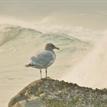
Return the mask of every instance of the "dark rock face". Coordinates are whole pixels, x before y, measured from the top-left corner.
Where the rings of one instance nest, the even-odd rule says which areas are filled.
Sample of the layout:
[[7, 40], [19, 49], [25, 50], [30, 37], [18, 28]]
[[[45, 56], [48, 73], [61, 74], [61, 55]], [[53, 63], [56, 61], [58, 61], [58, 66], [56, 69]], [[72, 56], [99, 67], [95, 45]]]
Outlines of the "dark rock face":
[[107, 107], [107, 89], [100, 90], [98, 89], [92, 90], [94, 89], [83, 87], [81, 87], [75, 84], [69, 83], [62, 81], [55, 80], [48, 78], [49, 79], [44, 78], [44, 79], [36, 81], [33, 82], [26, 87], [21, 91], [14, 97], [10, 100], [8, 107]]

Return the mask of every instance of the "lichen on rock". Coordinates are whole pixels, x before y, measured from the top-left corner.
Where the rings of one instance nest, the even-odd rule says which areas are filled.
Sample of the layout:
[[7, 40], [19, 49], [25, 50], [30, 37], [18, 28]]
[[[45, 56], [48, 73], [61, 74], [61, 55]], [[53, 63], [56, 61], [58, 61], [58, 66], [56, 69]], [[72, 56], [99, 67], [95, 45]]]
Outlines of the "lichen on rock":
[[85, 87], [81, 87], [76, 84], [64, 82], [64, 81], [55, 80], [50, 78], [43, 78], [45, 79], [38, 80], [33, 82], [27, 86], [16, 95], [16, 96], [11, 99], [8, 105], [8, 107], [107, 107], [107, 89], [99, 90], [101, 89], [93, 89]]

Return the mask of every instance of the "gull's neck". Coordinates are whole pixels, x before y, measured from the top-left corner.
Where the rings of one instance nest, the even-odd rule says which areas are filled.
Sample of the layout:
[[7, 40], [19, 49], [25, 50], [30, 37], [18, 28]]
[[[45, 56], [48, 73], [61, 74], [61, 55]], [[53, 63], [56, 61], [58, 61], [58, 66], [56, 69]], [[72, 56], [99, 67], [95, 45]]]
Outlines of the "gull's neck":
[[48, 48], [44, 50], [49, 51], [50, 51], [55, 54], [54, 50], [49, 48]]

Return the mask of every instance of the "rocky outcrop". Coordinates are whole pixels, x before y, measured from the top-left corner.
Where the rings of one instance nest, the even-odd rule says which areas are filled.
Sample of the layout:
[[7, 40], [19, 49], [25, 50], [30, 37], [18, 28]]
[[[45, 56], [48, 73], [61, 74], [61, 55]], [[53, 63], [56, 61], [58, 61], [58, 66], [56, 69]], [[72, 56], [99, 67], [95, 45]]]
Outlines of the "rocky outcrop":
[[50, 78], [43, 78], [45, 79], [38, 80], [33, 82], [26, 87], [17, 94], [16, 96], [11, 99], [8, 105], [8, 107], [107, 107], [107, 89], [100, 90], [98, 89], [94, 89], [83, 87], [81, 87], [76, 84], [69, 83], [62, 81], [55, 80]]

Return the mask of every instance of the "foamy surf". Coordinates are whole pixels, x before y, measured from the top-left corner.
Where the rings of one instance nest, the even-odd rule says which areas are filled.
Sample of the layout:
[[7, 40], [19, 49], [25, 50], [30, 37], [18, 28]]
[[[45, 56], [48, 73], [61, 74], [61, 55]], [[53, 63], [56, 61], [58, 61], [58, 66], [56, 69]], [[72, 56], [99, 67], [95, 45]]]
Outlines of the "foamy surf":
[[[26, 69], [24, 65], [28, 63], [30, 57], [38, 52], [39, 52], [39, 50], [43, 49], [45, 44], [49, 42], [51, 42], [57, 45], [61, 50], [57, 52], [56, 51], [57, 57], [57, 59], [54, 65], [48, 70], [49, 72], [49, 76], [53, 78], [60, 79], [63, 75], [67, 74], [73, 70], [69, 69], [75, 66], [76, 68], [77, 63], [79, 64], [83, 59], [91, 50], [94, 45], [94, 40], [92, 39], [94, 35], [95, 41], [97, 41], [97, 33], [93, 33], [84, 29], [84, 30], [79, 28], [78, 30], [71, 29], [70, 31], [59, 30], [55, 33], [55, 28], [52, 33], [52, 28], [50, 31], [42, 32], [42, 28], [39, 32], [40, 26], [37, 30], [32, 28], [27, 28], [19, 26], [7, 25], [1, 25], [0, 36], [0, 45], [1, 43], [0, 50], [0, 74], [1, 72], [0, 79], [0, 94], [2, 98], [0, 101], [1, 107], [7, 107], [7, 104], [12, 95], [32, 81], [36, 79], [39, 79], [39, 74], [38, 70], [34, 69]], [[84, 32], [86, 32], [87, 36], [87, 38], [85, 34], [83, 37]], [[89, 34], [91, 35], [92, 34], [93, 36], [88, 38]], [[78, 75], [75, 75], [74, 81], [76, 77], [77, 78]], [[70, 79], [73, 76], [71, 75]], [[60, 29], [64, 29], [63, 27]], [[64, 79], [66, 80], [64, 75]], [[72, 81], [72, 79], [69, 80]], [[65, 32], [60, 32], [63, 31]]]
[[79, 84], [83, 86], [86, 86], [96, 88], [107, 88], [106, 76], [107, 74], [107, 49], [106, 45], [107, 41], [107, 37], [106, 35], [101, 38], [103, 39], [98, 40], [95, 46], [92, 51], [88, 54], [87, 55], [79, 64], [75, 65], [76, 66], [72, 68], [68, 71], [72, 71], [70, 72], [62, 78], [65, 80], [70, 82], [74, 82]]

